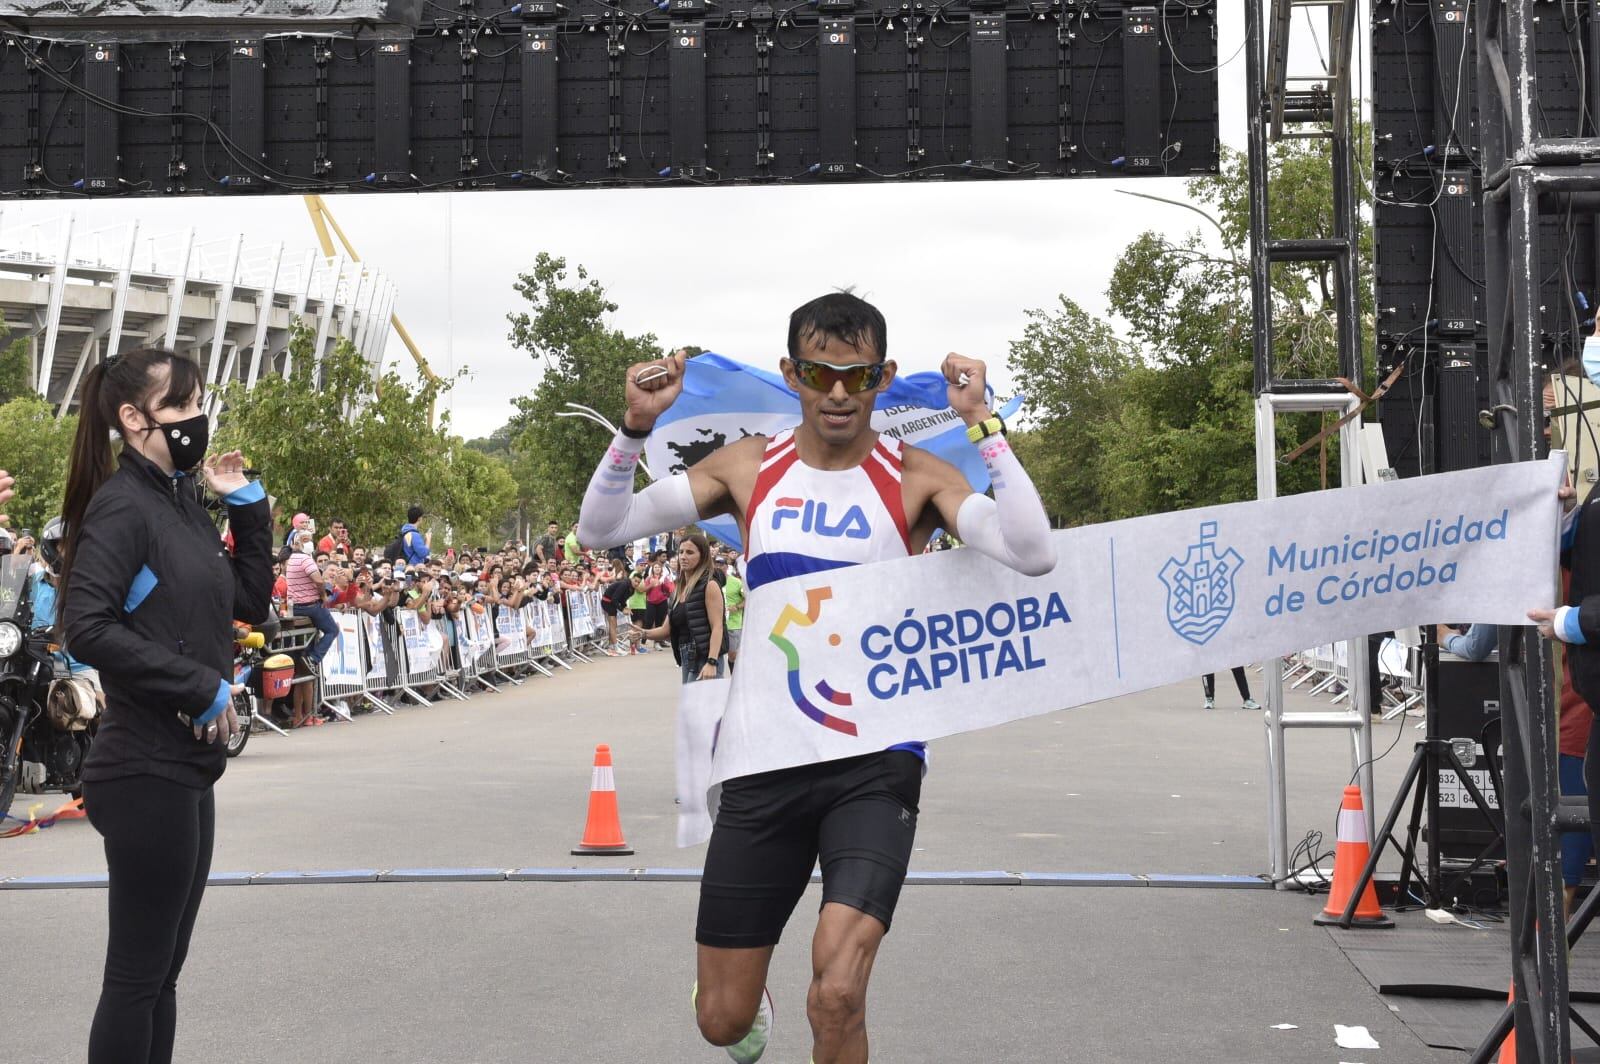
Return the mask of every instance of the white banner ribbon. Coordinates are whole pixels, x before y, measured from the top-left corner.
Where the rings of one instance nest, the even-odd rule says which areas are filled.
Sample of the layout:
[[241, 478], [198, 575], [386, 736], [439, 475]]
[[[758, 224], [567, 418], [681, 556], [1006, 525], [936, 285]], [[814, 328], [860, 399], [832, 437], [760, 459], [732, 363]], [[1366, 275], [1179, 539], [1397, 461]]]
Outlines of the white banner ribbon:
[[1563, 456], [1555, 454], [1545, 461], [1496, 466], [1367, 486], [1164, 514], [1057, 532], [1059, 566], [1045, 577], [1029, 579], [967, 549], [802, 576], [763, 586], [748, 597], [744, 643], [719, 732], [708, 783], [800, 764], [849, 757], [1102, 700], [1339, 640], [1417, 624], [1449, 621], [1524, 624], [1526, 610], [1555, 602]]

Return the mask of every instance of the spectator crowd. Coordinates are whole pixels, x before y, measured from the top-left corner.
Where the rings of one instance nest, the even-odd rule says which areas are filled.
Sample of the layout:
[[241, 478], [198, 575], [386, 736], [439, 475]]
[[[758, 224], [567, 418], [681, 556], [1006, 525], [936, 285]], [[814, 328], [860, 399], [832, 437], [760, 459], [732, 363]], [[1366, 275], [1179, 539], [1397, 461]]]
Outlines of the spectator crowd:
[[[531, 543], [513, 537], [498, 546], [438, 547], [423, 508], [412, 505], [392, 542], [382, 545], [355, 543], [344, 520], [296, 512], [290, 521], [274, 566], [274, 606], [280, 625], [314, 626], [319, 634], [305, 650], [293, 654], [297, 676], [315, 676], [338, 637], [337, 612], [354, 612], [381, 618], [385, 647], [400, 641], [398, 609], [414, 610], [423, 626], [438, 620], [444, 634], [446, 662], [458, 663], [468, 611], [491, 619], [497, 606], [516, 609], [535, 601], [559, 603], [575, 593], [598, 592], [607, 632], [601, 648], [609, 657], [650, 653], [652, 646], [636, 638], [640, 629], [659, 627], [667, 618], [679, 581], [678, 541], [691, 530], [604, 551], [588, 550], [577, 540], [577, 524], [551, 520]], [[730, 667], [738, 652], [735, 632], [742, 628], [743, 598], [736, 551], [720, 545], [713, 548], [714, 578], [726, 593], [730, 580], [735, 590], [727, 599], [724, 623], [730, 637], [725, 649]], [[290, 697], [266, 707], [276, 723], [289, 728], [324, 724], [313, 683], [296, 684]]]

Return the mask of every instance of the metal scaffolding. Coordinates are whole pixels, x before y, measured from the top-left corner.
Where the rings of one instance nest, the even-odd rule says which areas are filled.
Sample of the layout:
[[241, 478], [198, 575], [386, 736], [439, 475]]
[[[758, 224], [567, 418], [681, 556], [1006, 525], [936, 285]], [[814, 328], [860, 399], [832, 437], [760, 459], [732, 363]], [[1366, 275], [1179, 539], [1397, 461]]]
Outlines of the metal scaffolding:
[[[1330, 70], [1319, 78], [1296, 78], [1288, 65], [1289, 15], [1306, 0], [1271, 0], [1269, 45], [1263, 50], [1262, 0], [1246, 0], [1251, 251], [1259, 485], [1265, 498], [1274, 493], [1276, 456], [1272, 420], [1280, 409], [1348, 409], [1353, 395], [1339, 382], [1285, 378], [1273, 361], [1271, 268], [1274, 263], [1324, 260], [1336, 263], [1339, 371], [1359, 388], [1362, 370], [1357, 281], [1357, 198], [1351, 140], [1350, 65], [1357, 15], [1354, 0], [1327, 0]], [[1577, 202], [1590, 207], [1600, 198], [1600, 137], [1541, 137], [1537, 117], [1536, 0], [1480, 0], [1473, 11], [1482, 161], [1487, 292], [1504, 297], [1489, 299], [1487, 331], [1495, 462], [1532, 460], [1544, 456], [1539, 217]], [[1586, 816], [1559, 807], [1553, 650], [1531, 627], [1500, 628], [1501, 696], [1505, 769], [1499, 806], [1505, 811], [1514, 1004], [1471, 1059], [1482, 1063], [1495, 1057], [1514, 1017], [1518, 1060], [1565, 1064], [1569, 1059], [1567, 948], [1597, 908], [1588, 904], [1569, 928], [1564, 919], [1557, 833], [1586, 824]], [[1278, 241], [1271, 237], [1268, 207], [1268, 129], [1273, 137], [1322, 134], [1331, 142], [1334, 236], [1322, 241]], [[1350, 648], [1357, 719], [1323, 724], [1352, 727], [1358, 757], [1370, 757], [1368, 684], [1364, 640]], [[1268, 746], [1273, 786], [1282, 788], [1282, 730], [1295, 724], [1281, 709], [1281, 670], [1269, 673]], [[1273, 875], [1283, 876], [1281, 795], [1273, 795]], [[1346, 486], [1354, 468], [1354, 433], [1341, 434]], [[1600, 98], [1600, 75], [1591, 70], [1590, 104]], [[1369, 777], [1362, 780], [1371, 817]]]
[[[1358, 196], [1353, 171], [1351, 112], [1351, 63], [1357, 24], [1357, 0], [1272, 0], [1268, 48], [1263, 49], [1262, 0], [1246, 0], [1246, 67], [1249, 134], [1248, 169], [1258, 499], [1277, 497], [1277, 416], [1288, 413], [1333, 411], [1346, 419], [1339, 431], [1342, 488], [1359, 486], [1361, 479], [1359, 397], [1344, 382], [1361, 389], [1363, 372], [1360, 323]], [[1281, 659], [1265, 663], [1269, 857], [1272, 880], [1284, 886], [1289, 875], [1286, 732], [1307, 727], [1345, 729], [1351, 736], [1352, 773], [1358, 777], [1372, 831], [1371, 651], [1366, 637], [1347, 642], [1351, 697], [1346, 712], [1285, 713]], [[1273, 357], [1272, 264], [1326, 262], [1332, 264], [1339, 375], [1345, 380], [1288, 376]], [[1316, 138], [1328, 140], [1334, 202], [1332, 235], [1316, 239], [1273, 239], [1269, 212], [1269, 124], [1271, 139]], [[1328, 69], [1309, 75], [1291, 74], [1288, 36], [1294, 8], [1325, 8], [1329, 44]]]
[[[1482, 0], [1475, 10], [1477, 86], [1483, 172], [1488, 354], [1496, 463], [1541, 458], [1548, 448], [1543, 434], [1540, 213], [1565, 207], [1568, 194], [1600, 191], [1600, 137], [1540, 137], [1536, 109], [1538, 72], [1533, 40], [1535, 0]], [[1552, 647], [1530, 627], [1500, 628], [1501, 699], [1504, 751], [1502, 808], [1505, 815], [1516, 1046], [1519, 1060], [1563, 1063], [1570, 1059], [1567, 954], [1558, 844], [1557, 725]], [[1493, 1031], [1474, 1059], [1486, 1061], [1499, 1045]]]

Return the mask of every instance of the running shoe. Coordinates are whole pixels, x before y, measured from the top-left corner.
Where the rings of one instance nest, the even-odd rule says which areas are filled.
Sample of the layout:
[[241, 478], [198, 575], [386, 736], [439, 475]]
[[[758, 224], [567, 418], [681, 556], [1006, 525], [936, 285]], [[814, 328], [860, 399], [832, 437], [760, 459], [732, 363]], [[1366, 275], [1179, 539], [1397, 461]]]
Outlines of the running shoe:
[[1242, 705], [1242, 709], [1250, 711], [1257, 711], [1261, 709], [1260, 704], [1252, 698], [1247, 698]]
[[[755, 1019], [749, 1033], [738, 1043], [725, 1047], [729, 1058], [738, 1064], [754, 1064], [761, 1059], [768, 1044], [774, 1014], [769, 990], [764, 987]], [[698, 986], [696, 981], [691, 990], [691, 1006], [697, 1002]]]
[[1215, 706], [1214, 699], [1208, 697], [1204, 702], [1203, 709], [1209, 711], [1214, 710]]

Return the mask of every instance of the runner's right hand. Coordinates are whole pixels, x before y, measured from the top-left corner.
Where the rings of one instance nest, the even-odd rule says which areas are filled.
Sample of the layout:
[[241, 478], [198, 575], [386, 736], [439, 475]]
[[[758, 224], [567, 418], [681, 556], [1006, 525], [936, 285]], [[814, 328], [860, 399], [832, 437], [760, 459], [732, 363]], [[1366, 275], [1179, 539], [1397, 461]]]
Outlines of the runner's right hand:
[[686, 358], [685, 352], [680, 349], [666, 358], [637, 364], [628, 369], [626, 381], [626, 410], [623, 424], [635, 431], [646, 431], [652, 428], [659, 416], [669, 408], [681, 392]]

